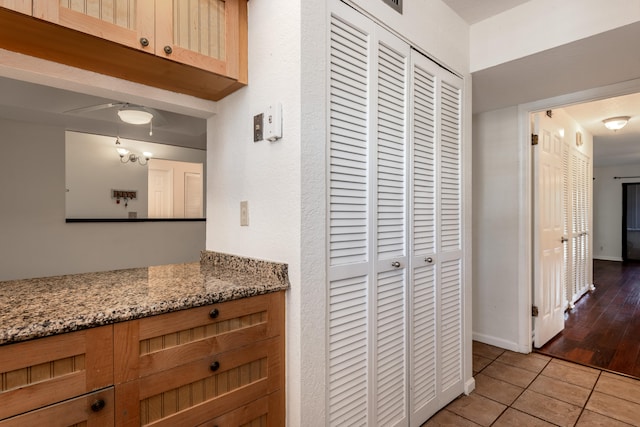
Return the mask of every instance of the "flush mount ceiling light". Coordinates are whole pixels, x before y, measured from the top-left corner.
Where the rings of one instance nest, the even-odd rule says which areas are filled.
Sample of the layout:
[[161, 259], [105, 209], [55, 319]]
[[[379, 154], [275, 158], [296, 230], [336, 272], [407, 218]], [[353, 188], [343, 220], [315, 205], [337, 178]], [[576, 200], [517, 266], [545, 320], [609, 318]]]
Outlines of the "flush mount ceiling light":
[[150, 123], [153, 118], [153, 114], [143, 108], [139, 108], [131, 106], [127, 106], [117, 111], [117, 113], [120, 119], [124, 122], [130, 124], [139, 125], [146, 124]]
[[630, 118], [629, 116], [621, 116], [617, 117], [614, 117], [603, 120], [604, 125], [607, 129], [616, 131], [622, 129], [628, 122]]

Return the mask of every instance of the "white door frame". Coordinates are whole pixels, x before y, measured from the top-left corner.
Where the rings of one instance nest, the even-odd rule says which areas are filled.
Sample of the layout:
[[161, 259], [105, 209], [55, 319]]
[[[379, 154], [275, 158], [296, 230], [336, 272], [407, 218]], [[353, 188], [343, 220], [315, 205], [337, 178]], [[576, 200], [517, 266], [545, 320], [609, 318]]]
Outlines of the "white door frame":
[[640, 92], [640, 78], [629, 81], [569, 94], [518, 105], [519, 149], [519, 160], [521, 165], [519, 177], [519, 221], [518, 226], [519, 232], [518, 241], [522, 250], [518, 257], [518, 281], [520, 285], [518, 289], [518, 351], [529, 354], [532, 350], [532, 319], [531, 314], [533, 277], [533, 211], [532, 201], [533, 183], [532, 168], [533, 154], [531, 148], [530, 114], [538, 111], [542, 111], [580, 103]]

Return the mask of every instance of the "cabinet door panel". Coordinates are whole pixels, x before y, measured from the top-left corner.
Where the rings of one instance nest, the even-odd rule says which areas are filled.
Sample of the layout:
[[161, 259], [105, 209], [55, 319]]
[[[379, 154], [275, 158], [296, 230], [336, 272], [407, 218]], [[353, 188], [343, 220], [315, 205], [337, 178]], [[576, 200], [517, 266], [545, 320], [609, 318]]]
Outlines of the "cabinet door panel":
[[32, 0], [0, 0], [0, 7], [2, 7], [16, 11], [24, 14], [31, 15], [32, 13]]
[[161, 2], [156, 3], [156, 54], [172, 60], [233, 78], [246, 83], [246, 69], [241, 74], [241, 60], [246, 57], [246, 15], [246, 0], [186, 0], [185, 1]]
[[0, 419], [12, 416], [113, 384], [113, 353], [112, 326], [96, 328], [0, 347]]
[[[38, 18], [101, 38], [134, 48], [153, 52], [154, 28], [154, 4], [153, 0], [114, 1], [92, 0], [77, 2], [69, 0], [58, 1], [44, 0], [34, 0], [33, 7], [33, 15]], [[144, 47], [139, 40], [144, 37], [150, 43]]]
[[[114, 425], [114, 392], [113, 387], [103, 390], [30, 412], [4, 420], [0, 421], [0, 427], [66, 427], [80, 425], [88, 427], [101, 427]], [[93, 404], [95, 409], [102, 407], [98, 410], [91, 409]]]

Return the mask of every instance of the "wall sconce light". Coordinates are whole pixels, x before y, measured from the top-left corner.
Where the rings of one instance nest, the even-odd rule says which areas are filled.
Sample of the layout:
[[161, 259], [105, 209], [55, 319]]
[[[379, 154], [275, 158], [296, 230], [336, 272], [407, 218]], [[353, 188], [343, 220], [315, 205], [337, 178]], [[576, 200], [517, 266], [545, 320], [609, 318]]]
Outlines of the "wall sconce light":
[[628, 122], [630, 118], [629, 116], [621, 116], [619, 117], [614, 117], [603, 120], [603, 122], [606, 128], [610, 130], [616, 131], [622, 129]]
[[[118, 136], [115, 143], [116, 145], [116, 150], [120, 158], [121, 163], [126, 163], [130, 162], [134, 163], [137, 162], [141, 165], [146, 165], [151, 157], [152, 157], [152, 153], [148, 152], [143, 152], [142, 156], [132, 153], [127, 149], [122, 146]], [[144, 158], [144, 163], [142, 162]]]

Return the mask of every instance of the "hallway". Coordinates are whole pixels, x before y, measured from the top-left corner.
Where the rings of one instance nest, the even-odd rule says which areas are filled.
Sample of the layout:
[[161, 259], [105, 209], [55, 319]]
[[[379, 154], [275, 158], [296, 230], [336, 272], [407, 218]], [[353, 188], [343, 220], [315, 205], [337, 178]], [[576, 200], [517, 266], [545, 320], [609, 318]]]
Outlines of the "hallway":
[[585, 294], [576, 304], [574, 309], [565, 314], [565, 329], [537, 352], [543, 354], [598, 368], [614, 371], [640, 378], [640, 264], [634, 263], [624, 264], [620, 262], [594, 260], [594, 281], [596, 288], [595, 292]]
[[536, 353], [526, 355], [505, 350], [474, 341], [473, 356], [473, 366], [476, 388], [470, 395], [458, 398], [431, 418], [423, 427], [437, 427], [442, 426], [469, 427], [486, 426], [497, 427], [530, 426], [534, 427], [557, 426], [598, 426], [617, 427], [640, 426], [640, 381], [623, 376], [567, 362]]

